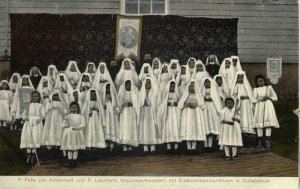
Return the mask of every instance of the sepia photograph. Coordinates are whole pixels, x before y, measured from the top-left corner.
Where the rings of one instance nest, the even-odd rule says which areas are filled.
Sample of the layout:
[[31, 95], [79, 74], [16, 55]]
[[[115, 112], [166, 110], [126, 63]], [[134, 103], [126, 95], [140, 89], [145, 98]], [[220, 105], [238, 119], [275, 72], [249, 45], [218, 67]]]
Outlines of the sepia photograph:
[[115, 188], [124, 187], [153, 187], [194, 188], [220, 186], [224, 188], [283, 188], [298, 188], [299, 122], [299, 11], [298, 0], [0, 0], [0, 188], [47, 188], [56, 185], [57, 189], [73, 184], [76, 188], [97, 187]]

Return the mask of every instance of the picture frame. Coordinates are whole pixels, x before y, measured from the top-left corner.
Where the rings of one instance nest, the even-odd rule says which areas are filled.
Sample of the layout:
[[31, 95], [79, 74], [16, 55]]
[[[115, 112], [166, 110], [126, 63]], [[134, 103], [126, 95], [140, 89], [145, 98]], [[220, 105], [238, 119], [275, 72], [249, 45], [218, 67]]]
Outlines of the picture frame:
[[117, 17], [116, 38], [116, 57], [122, 53], [125, 57], [127, 57], [131, 54], [133, 54], [136, 58], [138, 61], [140, 58], [141, 39], [142, 33], [142, 17], [128, 16], [119, 16]]
[[269, 78], [271, 83], [273, 84], [277, 84], [279, 80], [282, 76], [282, 58], [280, 57], [268, 57], [267, 60], [267, 78]]

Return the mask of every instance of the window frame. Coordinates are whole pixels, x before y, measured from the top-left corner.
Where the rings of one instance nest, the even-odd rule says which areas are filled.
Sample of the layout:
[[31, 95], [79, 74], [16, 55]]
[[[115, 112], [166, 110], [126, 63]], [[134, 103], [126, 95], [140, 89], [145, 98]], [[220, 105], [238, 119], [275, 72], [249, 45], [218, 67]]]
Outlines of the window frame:
[[137, 1], [138, 7], [138, 13], [128, 13], [124, 12], [126, 11], [126, 0], [120, 0], [120, 15], [129, 16], [136, 16], [153, 15], [168, 15], [170, 11], [170, 0], [164, 0], [165, 8], [165, 9], [164, 13], [153, 13], [153, 2], [154, 4], [153, 0], [150, 0], [150, 13], [140, 13], [140, 8], [141, 0], [137, 0], [138, 2]]

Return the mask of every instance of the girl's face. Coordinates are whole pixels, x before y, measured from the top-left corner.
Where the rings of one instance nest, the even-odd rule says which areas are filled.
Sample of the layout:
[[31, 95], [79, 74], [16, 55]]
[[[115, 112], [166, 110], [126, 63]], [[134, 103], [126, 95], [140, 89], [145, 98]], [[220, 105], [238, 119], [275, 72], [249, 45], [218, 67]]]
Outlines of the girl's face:
[[124, 64], [124, 69], [126, 70], [130, 70], [130, 62], [129, 61], [125, 61]]
[[6, 90], [8, 90], [8, 84], [5, 82], [3, 82], [1, 86], [1, 89]]
[[130, 81], [126, 81], [125, 83], [125, 87], [126, 91], [131, 91], [131, 82]]
[[52, 99], [54, 101], [60, 101], [59, 95], [57, 94], [53, 94]]
[[43, 83], [43, 87], [46, 88], [48, 87], [48, 81], [44, 81]]
[[171, 69], [177, 69], [177, 65], [178, 64], [174, 63], [171, 65]]
[[194, 94], [195, 92], [195, 83], [193, 82], [192, 81], [188, 88], [189, 93]]
[[90, 100], [92, 101], [96, 101], [97, 100], [96, 91], [95, 90], [91, 90], [90, 93]]
[[171, 93], [175, 92], [175, 82], [171, 82], [170, 85], [169, 92], [173, 92]]
[[145, 74], [149, 73], [149, 70], [147, 65], [145, 68], [144, 66], [144, 72]]
[[227, 60], [225, 62], [225, 68], [230, 68], [230, 62], [231, 61]]
[[53, 67], [49, 68], [50, 75], [54, 75], [53, 74], [54, 69], [52, 68]]
[[83, 82], [89, 82], [89, 77], [87, 75], [83, 75], [83, 79], [82, 77]]
[[22, 79], [22, 85], [25, 86], [29, 86], [29, 78], [25, 77]]
[[262, 78], [258, 78], [257, 80], [257, 84], [260, 88], [261, 87], [265, 86], [265, 80]]
[[13, 78], [13, 83], [18, 83], [18, 78], [15, 74]]
[[217, 86], [222, 86], [222, 77], [218, 76], [217, 78], [216, 76], [216, 83], [219, 85]]
[[197, 64], [196, 68], [197, 70], [197, 72], [202, 72], [203, 70], [203, 66], [201, 64]]
[[189, 66], [192, 70], [195, 66], [195, 61], [192, 59], [191, 59], [188, 64], [189, 64]]
[[233, 65], [236, 66], [237, 64], [237, 59], [235, 57], [233, 60], [232, 58]]
[[181, 67], [181, 74], [184, 75], [186, 74], [186, 68], [185, 67]]
[[60, 81], [64, 81], [64, 76], [61, 75], [60, 77]]
[[76, 90], [74, 93], [73, 91], [73, 96], [76, 102], [77, 100], [78, 102], [78, 92]]
[[244, 75], [243, 74], [239, 74], [237, 77], [237, 83], [238, 83], [242, 84], [244, 79]]
[[94, 65], [93, 64], [89, 64], [88, 67], [88, 73], [94, 73]]
[[73, 113], [78, 113], [79, 109], [78, 105], [77, 104], [73, 104], [70, 108], [70, 112]]
[[76, 68], [75, 64], [72, 64], [70, 67], [70, 71], [72, 72], [76, 72]]
[[163, 66], [162, 71], [162, 73], [168, 73], [168, 71], [167, 66]]
[[206, 79], [204, 82], [204, 85], [206, 89], [207, 89], [211, 88], [211, 84], [210, 80]]
[[107, 84], [106, 87], [106, 94], [110, 94], [110, 84]]
[[33, 104], [34, 103], [38, 103], [40, 99], [39, 94], [35, 92], [36, 93], [32, 93], [31, 97], [32, 99]]
[[105, 66], [104, 65], [100, 65], [100, 71], [103, 75], [104, 74], [105, 68]]
[[159, 69], [159, 65], [158, 61], [155, 61], [154, 64], [153, 68], [155, 69]]
[[147, 89], [151, 89], [151, 83], [150, 79], [147, 79], [145, 85], [146, 90]]
[[231, 100], [226, 100], [226, 105], [225, 103], [226, 107], [229, 107], [227, 108], [232, 109], [234, 105], [234, 102]]

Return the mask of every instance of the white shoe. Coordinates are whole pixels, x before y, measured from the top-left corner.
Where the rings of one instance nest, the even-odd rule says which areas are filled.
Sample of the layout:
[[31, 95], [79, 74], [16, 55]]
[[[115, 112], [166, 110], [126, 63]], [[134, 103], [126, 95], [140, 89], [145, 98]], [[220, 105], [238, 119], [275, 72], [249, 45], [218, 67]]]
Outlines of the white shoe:
[[3, 125], [5, 128], [7, 125], [7, 124], [4, 120]]

